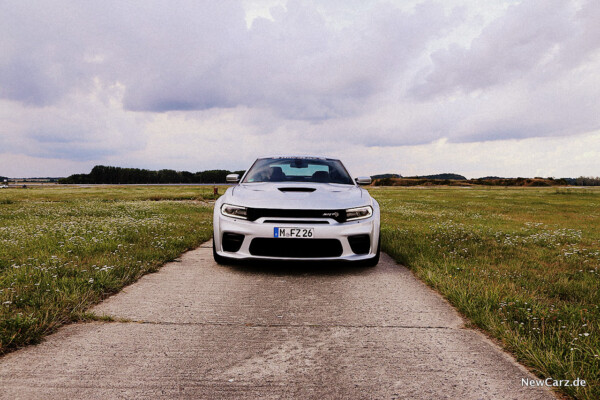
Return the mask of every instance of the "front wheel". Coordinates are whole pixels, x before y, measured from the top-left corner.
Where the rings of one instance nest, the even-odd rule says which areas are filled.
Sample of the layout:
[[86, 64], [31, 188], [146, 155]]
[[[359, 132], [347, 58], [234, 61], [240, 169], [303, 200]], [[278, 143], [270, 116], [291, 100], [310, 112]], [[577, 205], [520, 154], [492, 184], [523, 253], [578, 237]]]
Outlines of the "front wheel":
[[380, 249], [381, 237], [379, 234], [378, 241], [378, 245], [376, 254], [373, 258], [363, 261], [363, 265], [366, 267], [372, 267], [376, 266], [379, 262], [380, 258]]
[[227, 258], [219, 255], [220, 254], [217, 254], [214, 240], [213, 238], [212, 248], [213, 252], [213, 257], [216, 263], [220, 265], [224, 265], [227, 264]]

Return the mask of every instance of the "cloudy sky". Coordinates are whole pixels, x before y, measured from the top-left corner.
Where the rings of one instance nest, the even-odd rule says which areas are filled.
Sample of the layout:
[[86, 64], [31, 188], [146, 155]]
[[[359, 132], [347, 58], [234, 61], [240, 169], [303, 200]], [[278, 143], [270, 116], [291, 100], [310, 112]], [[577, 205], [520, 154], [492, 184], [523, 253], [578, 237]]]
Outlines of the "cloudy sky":
[[600, 0], [414, 0], [380, 1], [355, 0], [137, 1], [52, 1], [0, 0], [0, 174], [13, 177], [58, 176], [87, 172], [96, 164], [156, 169], [167, 168], [194, 171], [216, 168], [244, 169], [260, 154], [320, 154], [340, 157], [356, 176], [395, 171], [404, 175], [455, 172], [471, 177], [488, 176], [600, 176]]

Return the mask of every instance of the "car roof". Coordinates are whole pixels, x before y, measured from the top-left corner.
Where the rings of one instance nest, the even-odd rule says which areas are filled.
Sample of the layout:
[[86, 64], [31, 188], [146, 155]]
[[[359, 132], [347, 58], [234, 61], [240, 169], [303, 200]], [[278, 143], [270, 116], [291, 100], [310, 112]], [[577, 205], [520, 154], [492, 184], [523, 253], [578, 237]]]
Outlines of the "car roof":
[[307, 159], [311, 159], [332, 160], [338, 160], [339, 162], [339, 158], [333, 157], [318, 156], [310, 155], [272, 155], [270, 156], [262, 156], [257, 158], [260, 159], [279, 159], [277, 158], [285, 159], [290, 158]]

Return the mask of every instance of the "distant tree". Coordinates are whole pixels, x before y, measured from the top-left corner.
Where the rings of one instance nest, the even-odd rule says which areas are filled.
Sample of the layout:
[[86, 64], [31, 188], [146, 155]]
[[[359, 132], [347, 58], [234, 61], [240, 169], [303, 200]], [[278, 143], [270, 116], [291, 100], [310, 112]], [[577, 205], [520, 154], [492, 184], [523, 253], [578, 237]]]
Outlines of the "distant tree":
[[75, 174], [68, 177], [59, 179], [58, 183], [63, 184], [87, 184], [92, 183], [91, 181], [90, 174]]
[[231, 171], [225, 170], [208, 170], [196, 173], [196, 178], [198, 181], [198, 183], [221, 183], [226, 182], [226, 176], [231, 173]]
[[387, 178], [377, 179], [373, 182], [375, 186], [414, 186], [418, 185], [423, 186], [443, 185], [450, 186], [463, 186], [476, 185], [499, 186], [548, 186], [567, 185], [572, 184], [566, 179], [549, 179], [541, 178], [537, 179], [527, 178], [481, 178], [465, 180], [432, 179], [426, 178], [416, 178], [409, 177], [405, 178]]
[[562, 178], [558, 181], [564, 181], [566, 184], [571, 185], [576, 185], [577, 183], [576, 179], [574, 178]]
[[575, 179], [576, 184], [580, 186], [600, 186], [600, 177], [584, 177], [582, 176]]
[[[177, 171], [170, 169], [166, 169], [155, 171], [144, 169], [115, 167], [98, 165], [92, 168], [90, 174], [75, 174], [68, 177], [59, 179], [59, 183], [68, 184], [131, 184], [186, 183], [226, 183], [226, 176], [233, 172], [226, 170], [210, 170], [193, 173], [186, 171]], [[242, 170], [234, 172], [241, 176], [246, 172]]]
[[402, 175], [398, 174], [391, 173], [388, 173], [384, 174], [380, 174], [371, 176], [371, 178], [372, 180], [390, 178], [402, 178]]
[[409, 178], [420, 179], [431, 179], [452, 180], [466, 180], [467, 178], [461, 175], [452, 173], [443, 173], [441, 174], [428, 175], [422, 176], [417, 176], [411, 177]]
[[180, 178], [180, 182], [183, 183], [195, 183], [194, 180], [194, 174], [190, 173], [192, 172], [185, 171], [181, 171], [180, 173], [179, 171]]
[[163, 169], [163, 170], [158, 171], [158, 177], [159, 183], [179, 183], [179, 177], [176, 171], [174, 170], [167, 169]]

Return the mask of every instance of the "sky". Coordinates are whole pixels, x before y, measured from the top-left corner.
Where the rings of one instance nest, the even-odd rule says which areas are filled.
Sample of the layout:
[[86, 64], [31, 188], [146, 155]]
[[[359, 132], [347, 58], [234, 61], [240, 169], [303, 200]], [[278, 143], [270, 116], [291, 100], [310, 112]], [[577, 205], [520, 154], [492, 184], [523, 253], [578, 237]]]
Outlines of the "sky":
[[94, 165], [197, 171], [212, 169], [245, 170], [257, 157], [266, 155], [309, 154], [341, 158], [354, 176], [392, 172], [406, 176], [453, 172], [472, 178], [484, 176], [576, 177], [600, 176], [600, 2], [596, 0], [395, 0], [385, 1], [353, 0], [125, 1], [56, 1], [0, 0], [0, 177], [62, 176], [89, 172]]

